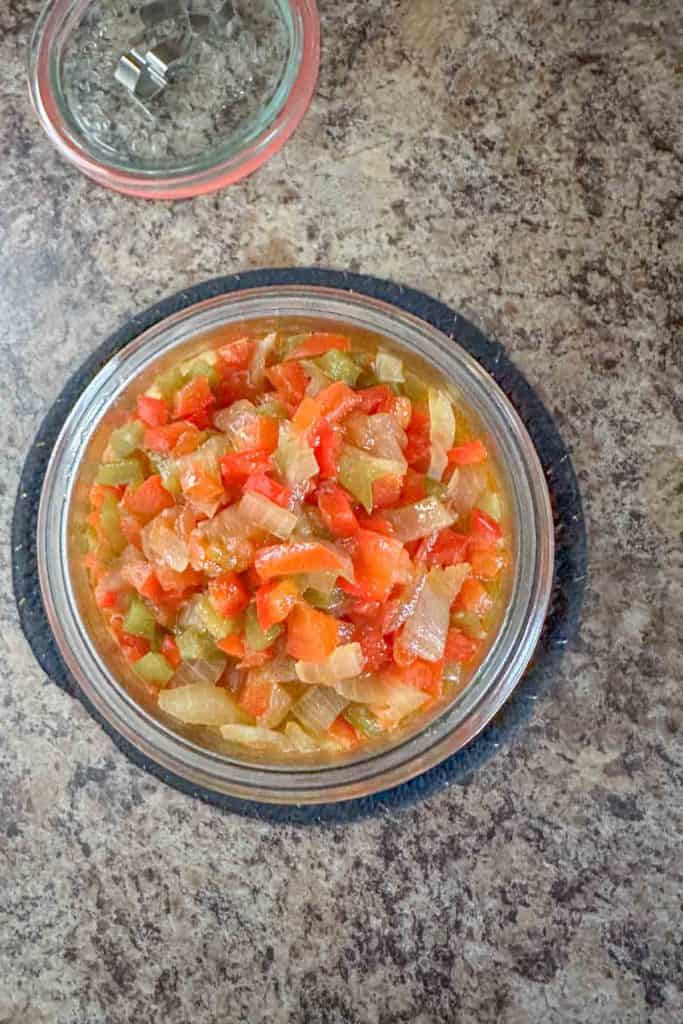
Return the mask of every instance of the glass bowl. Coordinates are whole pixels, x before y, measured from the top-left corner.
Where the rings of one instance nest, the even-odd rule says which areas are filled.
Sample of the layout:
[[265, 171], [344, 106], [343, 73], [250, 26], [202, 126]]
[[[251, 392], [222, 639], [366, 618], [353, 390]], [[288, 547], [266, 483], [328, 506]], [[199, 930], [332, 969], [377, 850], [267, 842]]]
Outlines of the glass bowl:
[[[238, 0], [222, 4], [215, 0], [186, 6], [188, 10], [147, 26], [150, 10], [173, 7], [171, 0], [144, 3], [140, 0], [48, 0], [36, 24], [29, 51], [29, 79], [32, 102], [45, 131], [62, 156], [99, 184], [123, 193], [149, 199], [181, 199], [217, 190], [248, 175], [279, 150], [297, 127], [313, 96], [320, 60], [319, 19], [315, 0]], [[227, 23], [217, 20], [224, 9], [233, 12]], [[136, 91], [147, 82], [150, 96]]]
[[[154, 325], [107, 362], [77, 400], [56, 443], [45, 476], [38, 516], [37, 545], [41, 590], [51, 628], [64, 661], [89, 700], [116, 730], [153, 761], [193, 784], [215, 792], [268, 803], [325, 803], [360, 797], [396, 785], [429, 769], [470, 742], [492, 718], [519, 682], [539, 640], [552, 586], [554, 545], [551, 507], [544, 474], [532, 443], [517, 413], [492, 379], [464, 349], [432, 326], [393, 306], [362, 295], [315, 286], [271, 286], [232, 293], [198, 303]], [[239, 758], [201, 746], [193, 732], [172, 730], [153, 710], [134, 698], [134, 676], [114, 647], [95, 605], [78, 547], [79, 526], [86, 516], [88, 491], [109, 432], [127, 416], [138, 394], [166, 364], [255, 329], [285, 328], [289, 330], [345, 329], [360, 336], [382, 336], [443, 374], [478, 418], [501, 472], [508, 493], [514, 563], [507, 610], [482, 664], [458, 697], [427, 715], [413, 719], [388, 745], [377, 746], [317, 763], [275, 761], [252, 755]]]

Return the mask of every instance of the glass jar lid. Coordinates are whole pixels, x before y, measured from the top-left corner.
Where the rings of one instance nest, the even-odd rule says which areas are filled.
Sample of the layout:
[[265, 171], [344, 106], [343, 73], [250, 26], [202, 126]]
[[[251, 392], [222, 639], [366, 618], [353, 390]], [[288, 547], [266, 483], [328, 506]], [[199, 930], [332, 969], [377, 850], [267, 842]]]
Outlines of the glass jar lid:
[[315, 0], [50, 0], [39, 18], [31, 44], [30, 69], [32, 99], [45, 129], [61, 153], [90, 177], [118, 191], [150, 198], [180, 198], [215, 190], [250, 173], [283, 145], [305, 112], [313, 92], [319, 63], [319, 23]]

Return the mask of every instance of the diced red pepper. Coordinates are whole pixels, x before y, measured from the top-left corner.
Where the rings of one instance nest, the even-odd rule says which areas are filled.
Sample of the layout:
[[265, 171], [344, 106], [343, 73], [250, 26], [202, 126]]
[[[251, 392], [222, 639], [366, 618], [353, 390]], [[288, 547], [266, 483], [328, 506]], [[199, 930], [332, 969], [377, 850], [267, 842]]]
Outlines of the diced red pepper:
[[364, 671], [377, 672], [391, 660], [391, 647], [377, 624], [366, 621], [357, 626], [355, 639], [360, 643], [364, 659]]
[[137, 400], [137, 413], [140, 420], [148, 426], [153, 427], [166, 425], [169, 420], [169, 410], [166, 401], [162, 398], [158, 398], [147, 395], [140, 395]]
[[447, 453], [448, 460], [451, 465], [462, 466], [479, 464], [487, 460], [488, 456], [488, 452], [486, 447], [482, 441], [477, 439], [460, 445], [450, 449]]
[[359, 735], [355, 729], [341, 714], [331, 725], [328, 730], [328, 734], [343, 747], [348, 750], [354, 749], [359, 744], [360, 740]]
[[308, 572], [345, 572], [347, 568], [347, 557], [338, 552], [330, 545], [313, 541], [301, 541], [289, 544], [275, 545], [263, 548], [258, 551], [255, 558], [255, 568], [262, 580], [267, 580], [280, 575], [292, 575]]
[[200, 436], [200, 432], [193, 424], [186, 421], [177, 421], [163, 426], [149, 427], [145, 432], [143, 444], [146, 450], [162, 454], [168, 454], [172, 453], [184, 435]]
[[320, 417], [331, 423], [338, 422], [359, 405], [358, 393], [343, 382], [337, 381], [320, 391], [316, 398]]
[[309, 396], [305, 396], [300, 403], [292, 419], [292, 427], [298, 434], [303, 434], [310, 430], [316, 423], [320, 415], [320, 409], [316, 400]]
[[400, 499], [402, 504], [412, 504], [424, 499], [427, 495], [425, 483], [425, 474], [417, 472], [413, 469], [409, 467], [405, 475]]
[[277, 391], [288, 406], [297, 405], [301, 402], [305, 394], [307, 383], [307, 379], [303, 368], [299, 362], [288, 362], [269, 367], [266, 371], [266, 377]]
[[465, 663], [471, 660], [478, 652], [480, 648], [480, 642], [471, 638], [455, 627], [451, 627], [448, 632], [446, 642], [444, 658], [445, 663]]
[[179, 572], [165, 566], [157, 565], [155, 572], [158, 579], [163, 590], [169, 593], [178, 592], [185, 592], [193, 589], [202, 584], [204, 578], [202, 573], [189, 566], [183, 571]]
[[136, 516], [124, 513], [120, 515], [120, 525], [123, 535], [128, 543], [140, 549], [142, 546], [142, 523]]
[[133, 636], [122, 631], [119, 642], [123, 653], [127, 660], [133, 662], [137, 661], [150, 651], [150, 647], [149, 643], [145, 638]]
[[323, 661], [332, 654], [338, 644], [338, 624], [336, 618], [313, 608], [303, 601], [294, 607], [287, 620], [287, 653], [297, 660], [318, 663]]
[[251, 474], [246, 480], [244, 484], [244, 491], [250, 491], [261, 494], [280, 506], [284, 508], [288, 508], [292, 498], [292, 494], [291, 490], [274, 480], [262, 471]]
[[180, 663], [181, 659], [180, 653], [175, 640], [170, 634], [165, 634], [161, 644], [161, 652], [173, 668], [177, 668]]
[[468, 547], [470, 538], [466, 535], [457, 532], [450, 528], [446, 528], [440, 531], [436, 541], [427, 557], [427, 564], [431, 566], [450, 566], [458, 564], [467, 560]]
[[240, 662], [238, 662], [236, 667], [239, 669], [257, 668], [263, 665], [273, 658], [274, 654], [274, 647], [272, 646], [262, 651], [254, 651], [245, 647], [244, 654]]
[[487, 590], [480, 581], [471, 576], [464, 580], [454, 603], [455, 610], [468, 612], [477, 615], [484, 615], [492, 608], [493, 601]]
[[395, 531], [394, 526], [380, 513], [375, 512], [370, 515], [364, 512], [359, 512], [357, 516], [360, 528], [383, 534], [390, 537], [395, 535]]
[[506, 563], [506, 557], [502, 554], [490, 549], [481, 549], [476, 547], [469, 550], [468, 557], [471, 564], [474, 576], [486, 580], [492, 580], [496, 578]]
[[470, 516], [470, 528], [472, 536], [478, 538], [496, 547], [502, 538], [502, 530], [500, 524], [487, 513], [476, 507], [472, 509]]
[[125, 485], [114, 487], [95, 483], [91, 488], [89, 494], [90, 503], [93, 510], [100, 512], [106, 496], [113, 496], [118, 502], [127, 489]]
[[135, 489], [127, 488], [122, 503], [129, 513], [139, 518], [142, 522], [147, 523], [165, 509], [174, 507], [175, 503], [173, 496], [164, 488], [159, 474], [153, 474]]
[[191, 380], [175, 393], [173, 407], [173, 419], [190, 419], [195, 422], [198, 416], [203, 420], [207, 412], [216, 402], [207, 378], [200, 376]]
[[360, 530], [357, 534], [358, 549], [354, 562], [357, 584], [369, 598], [380, 601], [386, 600], [395, 583], [402, 582], [405, 574], [407, 554], [400, 540], [369, 530]]
[[334, 427], [328, 421], [323, 421], [318, 424], [314, 441], [314, 452], [320, 471], [320, 477], [324, 480], [336, 480], [338, 476], [338, 460], [341, 452], [342, 442], [342, 435], [339, 429]]
[[324, 522], [327, 527], [333, 535], [343, 537], [353, 535], [359, 528], [358, 521], [354, 513], [351, 500], [346, 492], [342, 488], [332, 484], [326, 484], [317, 491], [317, 500], [319, 509]]
[[331, 350], [349, 351], [351, 347], [350, 339], [344, 336], [321, 332], [315, 332], [297, 346], [287, 357], [286, 361], [317, 357]]
[[442, 660], [433, 663], [420, 659], [413, 659], [410, 663], [402, 665], [396, 664], [385, 670], [381, 673], [381, 679], [391, 684], [397, 684], [411, 686], [435, 697], [441, 696], [443, 692], [443, 680], [442, 680], [444, 661]]
[[244, 451], [224, 455], [220, 459], [223, 482], [227, 485], [238, 483], [243, 483], [252, 475], [256, 473], [266, 473], [273, 468], [269, 453], [261, 451]]
[[401, 494], [403, 483], [403, 477], [396, 475], [389, 475], [376, 480], [372, 482], [373, 507], [378, 509], [394, 507], [399, 501]]
[[259, 587], [256, 593], [256, 608], [257, 618], [262, 630], [267, 631], [271, 626], [283, 622], [288, 616], [300, 598], [299, 590], [293, 580], [284, 579], [267, 583]]
[[428, 468], [431, 450], [430, 419], [428, 412], [422, 408], [413, 405], [411, 420], [406, 431], [408, 441], [404, 453], [407, 463], [423, 473]]
[[217, 642], [217, 647], [229, 656], [241, 659], [245, 657], [245, 652], [244, 643], [242, 637], [237, 635], [233, 635], [218, 641]]
[[246, 370], [251, 362], [254, 344], [249, 338], [242, 338], [223, 346], [216, 351], [216, 370], [221, 377], [228, 377], [237, 370]]
[[271, 706], [273, 690], [273, 685], [270, 681], [248, 679], [244, 685], [239, 698], [239, 704], [248, 714], [257, 719], [266, 714]]
[[237, 615], [246, 608], [249, 603], [249, 593], [241, 577], [236, 572], [227, 572], [210, 580], [208, 586], [209, 600], [218, 613], [224, 617], [231, 618]]
[[385, 383], [368, 388], [362, 389], [356, 392], [358, 400], [358, 408], [363, 412], [370, 415], [380, 412], [390, 411], [391, 401], [395, 396], [389, 387]]

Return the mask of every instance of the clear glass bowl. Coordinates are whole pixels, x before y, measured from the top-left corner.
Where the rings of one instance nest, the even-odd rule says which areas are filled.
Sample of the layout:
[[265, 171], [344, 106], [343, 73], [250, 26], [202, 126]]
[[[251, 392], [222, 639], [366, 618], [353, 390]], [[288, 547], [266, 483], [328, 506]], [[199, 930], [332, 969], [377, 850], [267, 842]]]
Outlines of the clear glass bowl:
[[[325, 803], [363, 796], [387, 788], [422, 773], [471, 741], [497, 712], [521, 678], [538, 642], [550, 596], [553, 568], [553, 523], [547, 485], [534, 447], [517, 413], [492, 379], [458, 344], [426, 323], [390, 305], [365, 296], [321, 287], [275, 286], [237, 292], [201, 302], [155, 325], [109, 360], [83, 392], [70, 413], [51, 456], [40, 501], [37, 541], [41, 591], [57, 645], [75, 680], [106, 720], [145, 755], [184, 779], [214, 791], [252, 800], [275, 803]], [[465, 689], [453, 701], [427, 716], [413, 720], [389, 745], [371, 748], [316, 764], [276, 762], [252, 756], [238, 759], [200, 745], [190, 731], [179, 733], [134, 699], [133, 675], [117, 653], [95, 606], [77, 541], [87, 508], [87, 494], [108, 435], [133, 407], [137, 395], [165, 365], [210, 345], [224, 342], [258, 325], [259, 329], [347, 329], [362, 335], [379, 335], [426, 361], [450, 381], [479, 419], [501, 469], [509, 495], [514, 563], [507, 612], [484, 660]]]
[[[146, 27], [142, 12], [159, 5], [130, 0], [48, 0], [37, 22], [29, 50], [29, 77], [32, 102], [46, 132], [62, 156], [99, 184], [127, 194], [150, 199], [184, 199], [221, 188], [252, 172], [284, 145], [299, 123], [310, 102], [317, 77], [320, 54], [319, 19], [315, 0], [257, 0], [234, 0], [229, 7], [234, 16], [225, 24], [217, 19], [225, 5], [216, 0], [206, 0], [191, 7], [192, 15], [181, 14]], [[145, 67], [144, 53], [161, 54], [168, 42], [183, 55], [164, 72], [166, 84], [150, 100], [131, 95], [116, 77], [119, 62], [134, 49]], [[195, 30], [199, 18], [207, 20], [207, 28]]]

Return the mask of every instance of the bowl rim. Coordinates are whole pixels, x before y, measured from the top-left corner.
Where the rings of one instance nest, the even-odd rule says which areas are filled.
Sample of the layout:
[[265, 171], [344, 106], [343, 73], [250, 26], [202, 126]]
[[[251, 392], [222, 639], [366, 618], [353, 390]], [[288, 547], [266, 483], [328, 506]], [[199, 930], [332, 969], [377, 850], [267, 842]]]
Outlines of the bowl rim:
[[90, 0], [46, 0], [33, 30], [28, 53], [28, 73], [31, 102], [44, 130], [59, 153], [84, 174], [99, 184], [118, 192], [138, 198], [161, 200], [185, 199], [213, 192], [236, 182], [252, 173], [281, 149], [299, 125], [313, 97], [320, 65], [320, 23], [316, 0], [277, 0], [287, 3], [292, 13], [295, 43], [300, 52], [299, 63], [288, 92], [272, 120], [243, 148], [204, 167], [179, 172], [147, 171], [132, 172], [98, 159], [81, 144], [62, 115], [51, 80], [51, 53], [61, 26], [74, 9], [84, 8]]
[[[499, 710], [519, 681], [538, 641], [549, 601], [553, 570], [553, 523], [548, 492], [540, 462], [523, 423], [501, 389], [472, 356], [440, 330], [403, 309], [370, 296], [317, 285], [270, 285], [222, 294], [187, 307], [153, 325], [113, 356], [83, 391], [63, 425], [47, 467], [38, 511], [38, 559], [41, 590], [48, 618], [62, 657], [88, 699], [119, 734], [158, 764], [186, 780], [216, 792], [267, 803], [329, 803], [363, 796], [388, 788], [426, 771], [469, 743]], [[292, 766], [248, 765], [195, 746], [146, 714], [106, 670], [82, 628], [79, 640], [67, 554], [66, 525], [79, 461], [70, 463], [71, 478], [60, 502], [53, 499], [66, 463], [73, 454], [74, 424], [78, 424], [81, 454], [103, 414], [132, 382], [146, 363], [208, 329], [201, 317], [216, 317], [224, 324], [226, 309], [234, 320], [273, 316], [273, 302], [280, 316], [317, 317], [321, 313], [336, 321], [378, 316], [384, 327], [373, 321], [369, 327], [401, 345], [392, 330], [398, 323], [414, 337], [437, 347], [429, 353], [419, 353], [453, 380], [453, 372], [435, 362], [435, 353], [467, 372], [470, 386], [475, 381], [487, 400], [494, 398], [498, 412], [504, 411], [511, 436], [524, 455], [521, 464], [529, 490], [527, 508], [534, 516], [532, 557], [538, 568], [525, 599], [533, 605], [532, 617], [516, 625], [517, 641], [500, 665], [495, 687], [476, 689], [474, 682], [481, 678], [504, 628], [464, 694], [461, 720], [447, 728], [436, 729], [460, 702], [459, 698], [414, 735], [401, 742], [350, 762], [293, 770]], [[182, 333], [190, 323], [194, 325], [188, 339]], [[303, 300], [318, 304], [302, 311]], [[231, 777], [225, 778], [224, 766], [229, 765]], [[89, 673], [100, 678], [95, 686]], [[59, 537], [57, 548], [49, 540]]]

